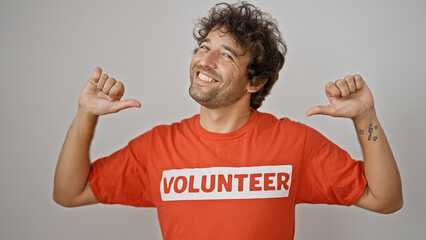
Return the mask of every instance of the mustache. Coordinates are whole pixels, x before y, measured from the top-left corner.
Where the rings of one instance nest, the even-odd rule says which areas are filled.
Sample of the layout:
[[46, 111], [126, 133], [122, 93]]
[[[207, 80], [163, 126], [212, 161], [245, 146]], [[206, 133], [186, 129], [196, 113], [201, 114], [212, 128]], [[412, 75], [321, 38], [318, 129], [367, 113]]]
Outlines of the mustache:
[[221, 76], [211, 69], [203, 67], [204, 66], [199, 65], [195, 65], [193, 68], [193, 72], [196, 73], [194, 72], [199, 71], [201, 70], [206, 73], [212, 77], [217, 80], [222, 80]]

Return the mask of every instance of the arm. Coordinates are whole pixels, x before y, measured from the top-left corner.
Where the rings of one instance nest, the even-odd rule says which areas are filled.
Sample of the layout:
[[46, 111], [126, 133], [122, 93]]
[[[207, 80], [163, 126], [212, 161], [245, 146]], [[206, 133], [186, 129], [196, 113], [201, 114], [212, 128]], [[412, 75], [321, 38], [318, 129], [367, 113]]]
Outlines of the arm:
[[98, 203], [88, 183], [88, 179], [90, 168], [90, 159], [89, 155], [90, 145], [97, 122], [98, 116], [117, 112], [123, 109], [131, 107], [140, 107], [140, 103], [134, 99], [124, 100], [120, 100], [124, 93], [124, 88], [123, 84], [110, 77], [106, 74], [102, 74], [102, 69], [97, 67], [83, 89], [80, 95], [77, 112], [73, 122], [68, 132], [59, 157], [55, 173], [54, 184], [53, 198], [56, 203], [66, 207], [73, 207], [91, 204]]
[[315, 106], [307, 111], [307, 116], [318, 114], [329, 115], [335, 117], [343, 117], [352, 119], [358, 134], [364, 157], [364, 171], [367, 182], [367, 186], [363, 194], [354, 205], [373, 211], [381, 213], [391, 213], [401, 209], [403, 202], [401, 181], [398, 169], [389, 144], [378, 120], [374, 106], [374, 101], [371, 93], [368, 87], [360, 75], [346, 76], [345, 79], [340, 79], [335, 82], [331, 82], [326, 85], [326, 93], [331, 105], [323, 106]]

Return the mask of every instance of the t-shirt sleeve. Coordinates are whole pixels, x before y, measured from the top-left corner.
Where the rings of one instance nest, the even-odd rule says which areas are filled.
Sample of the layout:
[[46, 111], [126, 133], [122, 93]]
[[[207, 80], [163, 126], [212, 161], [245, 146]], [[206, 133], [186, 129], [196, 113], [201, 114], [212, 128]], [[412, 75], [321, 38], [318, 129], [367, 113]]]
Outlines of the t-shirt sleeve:
[[92, 163], [88, 180], [91, 188], [98, 201], [105, 204], [119, 204], [140, 207], [152, 207], [153, 205], [150, 190], [149, 174], [147, 170], [148, 166], [148, 160], [149, 148], [151, 136], [151, 132], [148, 132], [130, 141], [128, 145], [107, 157], [101, 158]]
[[354, 204], [364, 192], [367, 182], [364, 175], [363, 166], [363, 161], [356, 161], [352, 159], [348, 153], [339, 147], [312, 128], [306, 126], [306, 137], [300, 172], [300, 176], [296, 199], [296, 203], [316, 203], [344, 205], [349, 206]]

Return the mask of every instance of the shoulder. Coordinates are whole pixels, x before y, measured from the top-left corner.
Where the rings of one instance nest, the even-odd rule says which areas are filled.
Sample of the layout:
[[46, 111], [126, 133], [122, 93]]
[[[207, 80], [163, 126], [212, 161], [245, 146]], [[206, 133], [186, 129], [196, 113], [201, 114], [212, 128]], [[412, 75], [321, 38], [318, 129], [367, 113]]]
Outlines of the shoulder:
[[176, 134], [176, 133], [183, 134], [183, 133], [193, 131], [194, 122], [198, 120], [199, 115], [198, 114], [188, 118], [184, 119], [179, 122], [175, 122], [170, 124], [163, 124], [155, 126], [151, 129], [148, 131], [141, 134], [129, 142], [132, 143], [140, 144], [143, 143], [147, 143], [151, 142], [153, 138], [163, 137]]
[[158, 125], [153, 128], [149, 131], [151, 136], [152, 141], [160, 140], [158, 141], [163, 141], [167, 139], [171, 140], [173, 139], [177, 140], [191, 136], [195, 135], [195, 124], [199, 119], [199, 114], [190, 117], [182, 120], [178, 122], [175, 122], [170, 124], [166, 124]]
[[163, 124], [155, 126], [151, 131], [157, 133], [164, 133], [172, 131], [176, 131], [192, 129], [194, 125], [195, 122], [198, 121], [199, 117], [199, 114], [193, 116], [182, 120], [178, 122], [176, 122], [169, 124]]
[[300, 122], [289, 119], [291, 118], [286, 117], [278, 118], [275, 116], [269, 113], [260, 112], [256, 112], [258, 120], [258, 125], [268, 128], [272, 127], [287, 131], [304, 132], [308, 129], [311, 129], [308, 126]]
[[265, 113], [259, 113], [259, 125], [264, 129], [269, 129], [266, 133], [269, 137], [273, 137], [275, 139], [279, 139], [293, 146], [300, 146], [304, 149], [304, 153], [308, 156], [329, 154], [333, 152], [342, 152], [340, 148], [337, 145], [315, 129], [303, 123], [296, 121], [290, 119], [286, 117], [281, 118], [277, 118], [271, 114]]
[[313, 128], [305, 124], [291, 119], [287, 117], [278, 118], [271, 114], [267, 113], [257, 112], [257, 129], [263, 130], [269, 134], [273, 134], [273, 136], [280, 136], [281, 138], [290, 139], [293, 141], [301, 141], [309, 145], [321, 145], [329, 141], [326, 137], [319, 132]]

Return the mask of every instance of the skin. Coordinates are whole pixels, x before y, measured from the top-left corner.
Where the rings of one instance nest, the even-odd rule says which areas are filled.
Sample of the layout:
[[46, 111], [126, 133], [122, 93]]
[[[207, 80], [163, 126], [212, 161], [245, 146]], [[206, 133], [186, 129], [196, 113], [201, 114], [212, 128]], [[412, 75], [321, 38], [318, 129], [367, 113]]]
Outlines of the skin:
[[[213, 29], [193, 57], [190, 66], [191, 85], [189, 91], [190, 95], [201, 105], [200, 114], [200, 125], [208, 131], [219, 133], [227, 133], [237, 130], [247, 122], [250, 116], [250, 100], [251, 94], [257, 92], [263, 85], [255, 86], [251, 85], [245, 74], [250, 58], [229, 34], [225, 34], [219, 29]], [[354, 75], [326, 84], [326, 95], [329, 99], [330, 105], [313, 107], [306, 112], [307, 116], [319, 114], [352, 119], [357, 130], [360, 142], [364, 155], [364, 167], [368, 185], [356, 205], [369, 210], [381, 213], [390, 213], [396, 211], [402, 207], [402, 191], [401, 182], [397, 166], [387, 140], [377, 118], [372, 95], [368, 87], [360, 75]], [[117, 112], [130, 107], [140, 107], [140, 103], [135, 100], [120, 100], [124, 93], [124, 85], [106, 75], [98, 66], [81, 92], [77, 113], [69, 130], [59, 157], [55, 175], [54, 194], [54, 200], [62, 206], [71, 207], [93, 204], [98, 202], [94, 196], [87, 181], [90, 169], [89, 149], [95, 127], [99, 116]], [[215, 81], [207, 82], [200, 79], [200, 73], [211, 77]]]
[[403, 205], [402, 188], [400, 174], [389, 144], [377, 118], [373, 97], [370, 90], [364, 80], [360, 75], [348, 75], [344, 79], [340, 79], [334, 82], [330, 82], [326, 85], [325, 92], [330, 104], [323, 106], [316, 106], [309, 109], [306, 113], [308, 117], [316, 114], [327, 115], [337, 117], [351, 118], [357, 130], [359, 140], [363, 151], [364, 159], [364, 171], [368, 184], [363, 194], [355, 204], [355, 205], [368, 210], [381, 213], [391, 213], [401, 209]]
[[[250, 84], [249, 79], [245, 76], [244, 71], [250, 60], [248, 53], [244, 54], [242, 49], [236, 43], [232, 38], [224, 37], [223, 29], [215, 29], [209, 33], [200, 45], [198, 50], [193, 57], [190, 66], [190, 75], [191, 85], [189, 91], [191, 97], [201, 105], [211, 109], [226, 107], [233, 104], [246, 95], [247, 86]], [[208, 82], [201, 80], [198, 76], [200, 73], [211, 77], [213, 82]]]
[[59, 157], [55, 173], [53, 198], [55, 202], [66, 207], [73, 207], [91, 204], [98, 203], [87, 181], [90, 169], [90, 159], [89, 155], [90, 145], [96, 125], [99, 116], [117, 112], [130, 107], [140, 107], [141, 103], [133, 99], [125, 100], [120, 100], [124, 93], [124, 85], [106, 74], [102, 74], [102, 69], [97, 67], [81, 92], [79, 99], [77, 113], [68, 132]]
[[[243, 126], [248, 120], [250, 116], [250, 100], [251, 94], [259, 91], [266, 81], [257, 86], [252, 86], [246, 75], [247, 67], [250, 61], [250, 54], [238, 45], [231, 35], [226, 33], [226, 29], [222, 29], [214, 28], [207, 36], [205, 40], [200, 44], [199, 49], [194, 55], [190, 65], [190, 73], [191, 85], [189, 91], [191, 97], [201, 105], [200, 116], [200, 124], [208, 131], [219, 133], [225, 133], [234, 131]], [[209, 82], [203, 81], [198, 77], [199, 73], [212, 77], [215, 82]]]

